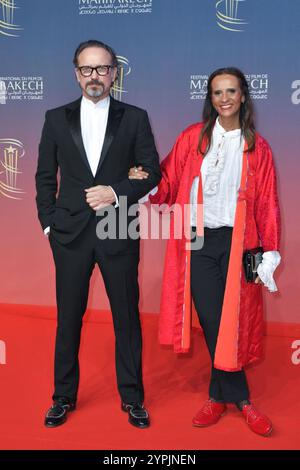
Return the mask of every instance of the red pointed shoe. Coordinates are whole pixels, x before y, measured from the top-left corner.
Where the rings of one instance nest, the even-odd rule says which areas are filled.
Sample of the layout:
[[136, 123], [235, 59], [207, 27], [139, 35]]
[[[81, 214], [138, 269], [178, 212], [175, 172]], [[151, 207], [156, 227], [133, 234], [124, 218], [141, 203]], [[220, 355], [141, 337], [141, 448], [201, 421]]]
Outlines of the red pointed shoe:
[[264, 415], [259, 411], [251, 404], [247, 404], [242, 407], [242, 412], [247, 423], [250, 429], [254, 432], [265, 437], [269, 436], [273, 429], [272, 424], [268, 417]]
[[215, 402], [209, 399], [204, 403], [203, 408], [201, 408], [191, 422], [194, 426], [201, 427], [209, 426], [217, 423], [221, 416], [225, 413], [226, 409], [226, 404], [222, 403]]

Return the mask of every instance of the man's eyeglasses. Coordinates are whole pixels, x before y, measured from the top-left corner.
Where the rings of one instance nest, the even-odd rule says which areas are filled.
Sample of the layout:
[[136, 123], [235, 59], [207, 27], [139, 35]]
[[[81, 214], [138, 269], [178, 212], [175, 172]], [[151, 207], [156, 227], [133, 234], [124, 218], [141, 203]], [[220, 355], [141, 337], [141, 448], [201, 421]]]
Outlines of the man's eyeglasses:
[[110, 70], [111, 69], [115, 67], [111, 65], [100, 65], [96, 67], [86, 66], [77, 67], [80, 72], [82, 76], [87, 77], [91, 76], [94, 70], [96, 70], [97, 74], [100, 76], [107, 76]]

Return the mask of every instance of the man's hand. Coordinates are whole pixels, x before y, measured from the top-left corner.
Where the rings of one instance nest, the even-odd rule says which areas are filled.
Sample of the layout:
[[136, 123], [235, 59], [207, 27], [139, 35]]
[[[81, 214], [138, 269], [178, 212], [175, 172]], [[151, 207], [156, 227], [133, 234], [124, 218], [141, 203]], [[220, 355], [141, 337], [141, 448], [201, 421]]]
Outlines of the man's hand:
[[128, 178], [131, 179], [147, 179], [149, 175], [149, 173], [144, 171], [142, 166], [138, 166], [138, 167], [131, 167], [128, 173]]
[[113, 203], [116, 202], [115, 196], [113, 190], [108, 186], [99, 185], [97, 186], [85, 189], [86, 195], [86, 200], [92, 209], [96, 211]]

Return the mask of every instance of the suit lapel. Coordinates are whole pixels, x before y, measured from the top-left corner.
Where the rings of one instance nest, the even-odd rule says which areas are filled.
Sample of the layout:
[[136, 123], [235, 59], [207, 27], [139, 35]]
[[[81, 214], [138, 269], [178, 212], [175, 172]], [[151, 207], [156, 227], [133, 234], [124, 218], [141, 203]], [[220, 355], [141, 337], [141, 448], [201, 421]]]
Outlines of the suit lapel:
[[123, 117], [124, 109], [120, 103], [115, 100], [111, 96], [110, 101], [110, 106], [109, 110], [107, 126], [104, 141], [100, 158], [96, 174], [98, 173], [108, 153], [110, 147], [116, 134], [122, 118]]
[[[122, 105], [111, 97], [110, 100], [110, 105], [107, 126], [104, 141], [95, 177], [100, 169], [106, 157], [110, 147], [116, 134], [124, 112]], [[92, 173], [85, 150], [83, 142], [81, 130], [80, 113], [81, 98], [74, 102], [66, 108], [66, 115], [72, 137], [82, 159], [90, 173], [93, 177]]]
[[88, 169], [91, 174], [92, 174], [85, 150], [83, 142], [81, 130], [80, 113], [81, 98], [70, 105], [72, 106], [66, 108], [66, 112], [67, 120], [69, 124], [71, 134], [75, 144], [77, 146], [80, 155], [84, 163]]

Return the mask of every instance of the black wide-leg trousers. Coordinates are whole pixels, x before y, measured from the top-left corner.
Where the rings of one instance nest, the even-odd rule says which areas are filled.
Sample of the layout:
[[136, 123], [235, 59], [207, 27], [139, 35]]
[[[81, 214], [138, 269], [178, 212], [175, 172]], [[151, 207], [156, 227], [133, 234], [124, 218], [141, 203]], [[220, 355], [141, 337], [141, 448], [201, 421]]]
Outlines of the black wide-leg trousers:
[[55, 352], [55, 387], [53, 398], [67, 397], [76, 402], [79, 382], [79, 365], [78, 356], [80, 344], [82, 321], [87, 305], [90, 279], [94, 267], [97, 262], [102, 274], [112, 313], [115, 336], [115, 354], [117, 381], [118, 389], [122, 400], [127, 403], [144, 402], [144, 393], [142, 379], [142, 339], [138, 305], [139, 299], [138, 272], [139, 252], [135, 250], [125, 250], [116, 254], [107, 254], [103, 249], [103, 243], [96, 237], [96, 218], [92, 217], [83, 232], [73, 241], [66, 245], [60, 244], [50, 232], [50, 241], [56, 268], [56, 286], [57, 308], [58, 313]]
[[234, 403], [249, 399], [249, 392], [245, 373], [243, 370], [235, 372], [230, 372], [219, 370], [213, 367], [213, 363], [221, 317], [224, 294], [229, 261], [232, 233], [232, 227], [228, 227], [224, 226], [216, 229], [204, 228], [204, 246], [200, 249], [191, 251], [191, 282], [192, 296], [199, 319], [200, 324], [203, 330], [207, 346], [211, 357], [212, 363], [211, 378], [209, 388], [209, 396], [217, 401], [229, 403]]

